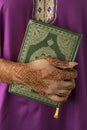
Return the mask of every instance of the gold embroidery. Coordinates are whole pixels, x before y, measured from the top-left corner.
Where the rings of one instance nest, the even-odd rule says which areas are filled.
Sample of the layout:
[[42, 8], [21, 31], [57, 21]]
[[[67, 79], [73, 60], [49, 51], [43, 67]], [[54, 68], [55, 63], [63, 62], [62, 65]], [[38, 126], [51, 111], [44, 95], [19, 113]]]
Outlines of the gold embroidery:
[[45, 0], [40, 0], [42, 1], [39, 0], [35, 0], [37, 1], [36, 6], [36, 12], [35, 13], [37, 21], [38, 20], [45, 21], [45, 13], [44, 8], [45, 4]]
[[54, 13], [55, 9], [54, 11], [55, 5], [54, 4], [54, 0], [46, 0], [45, 8], [46, 6], [45, 11], [45, 22], [47, 22], [52, 19], [53, 19], [54, 15], [55, 11]]
[[34, 0], [34, 8], [33, 6], [34, 10], [33, 8], [33, 14], [34, 16], [33, 17], [38, 20], [43, 22], [50, 23], [50, 22], [53, 23], [56, 18], [57, 10], [57, 0]]

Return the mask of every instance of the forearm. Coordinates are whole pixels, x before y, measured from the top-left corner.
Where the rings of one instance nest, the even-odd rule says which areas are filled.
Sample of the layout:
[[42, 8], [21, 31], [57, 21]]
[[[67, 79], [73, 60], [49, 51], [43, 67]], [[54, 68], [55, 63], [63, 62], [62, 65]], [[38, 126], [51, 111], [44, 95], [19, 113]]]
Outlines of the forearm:
[[[31, 84], [31, 81], [34, 82], [34, 79], [36, 79], [37, 79], [36, 72], [30, 69], [30, 65], [29, 64], [27, 65], [28, 64], [21, 62], [23, 63], [19, 62], [21, 63], [10, 61], [5, 59], [1, 59], [0, 57], [0, 82], [2, 82], [10, 84], [19, 84], [26, 85], [27, 86]], [[34, 75], [36, 77], [34, 78]]]

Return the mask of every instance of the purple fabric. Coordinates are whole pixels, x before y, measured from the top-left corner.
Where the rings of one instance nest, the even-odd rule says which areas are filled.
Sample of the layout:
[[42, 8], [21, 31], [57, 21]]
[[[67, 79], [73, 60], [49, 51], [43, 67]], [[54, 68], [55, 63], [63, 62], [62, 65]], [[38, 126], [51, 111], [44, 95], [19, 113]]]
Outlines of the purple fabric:
[[[80, 63], [79, 64], [77, 68], [78, 72], [78, 77], [76, 83], [76, 88], [72, 93], [69, 98], [67, 102], [62, 105], [61, 108], [60, 112], [59, 119], [57, 120], [53, 118], [53, 115], [56, 109], [42, 104], [19, 96], [13, 95], [8, 93], [8, 86], [5, 84], [1, 83], [0, 86], [0, 130], [87, 130], [87, 77], [87, 69], [86, 65], [87, 63], [86, 59], [87, 51], [87, 9], [86, 4], [87, 6], [87, 1], [85, 0], [58, 0], [58, 16], [54, 24], [64, 28], [79, 32], [83, 34], [83, 39], [80, 46], [77, 56], [76, 60]], [[27, 24], [30, 18], [31, 18], [32, 6], [32, 1], [34, 0], [0, 0], [0, 56], [7, 59], [15, 61], [17, 60], [18, 55], [23, 38]]]

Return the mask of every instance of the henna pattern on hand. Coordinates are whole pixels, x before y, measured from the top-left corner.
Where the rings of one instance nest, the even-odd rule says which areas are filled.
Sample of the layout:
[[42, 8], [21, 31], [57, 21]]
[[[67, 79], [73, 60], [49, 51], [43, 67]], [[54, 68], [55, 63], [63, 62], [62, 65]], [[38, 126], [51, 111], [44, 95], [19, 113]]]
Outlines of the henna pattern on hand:
[[[33, 61], [32, 64], [28, 63], [19, 63], [13, 62], [6, 60], [1, 60], [0, 58], [0, 73], [3, 73], [0, 76], [0, 81], [5, 82], [9, 84], [20, 84], [24, 85], [28, 87], [30, 87], [36, 91], [37, 92], [43, 95], [47, 95], [46, 91], [48, 88], [49, 84], [47, 83], [46, 82], [47, 78], [49, 80], [59, 81], [64, 80], [68, 80], [75, 79], [77, 76], [77, 72], [73, 69], [70, 70], [64, 69], [59, 69], [60, 67], [61, 66], [64, 68], [64, 62], [66, 67], [70, 63], [66, 62], [65, 62], [58, 60], [50, 59], [52, 60], [48, 59], [45, 60], [49, 62], [44, 64], [44, 68], [40, 68], [39, 69], [39, 64], [37, 60], [35, 63]], [[52, 72], [47, 71], [47, 72], [44, 76], [43, 73], [45, 68], [45, 73], [46, 71], [46, 67], [48, 67], [49, 68], [51, 63], [54, 62], [55, 65], [56, 63], [56, 66], [59, 66], [59, 68], [54, 67], [54, 71], [53, 69]], [[30, 67], [30, 65], [32, 66], [34, 64], [35, 67], [36, 63], [38, 63], [38, 69], [36, 69], [32, 67]], [[41, 61], [40, 62], [41, 64]]]
[[[77, 72], [73, 69], [72, 71], [68, 71], [64, 70], [56, 69], [56, 71], [54, 71], [49, 74], [46, 75], [48, 76], [43, 76], [42, 73], [43, 69], [41, 70], [30, 69], [25, 67], [25, 70], [24, 68], [22, 65], [23, 69], [20, 70], [20, 71], [16, 69], [17, 73], [16, 74], [17, 79], [19, 79], [19, 81], [16, 81], [20, 84], [22, 84], [32, 88], [33, 89], [37, 92], [41, 94], [46, 96], [47, 95], [45, 90], [47, 90], [49, 85], [50, 84], [48, 84], [44, 81], [48, 79], [56, 81], [62, 80], [66, 80], [69, 79], [67, 80], [73, 79], [77, 77]], [[24, 71], [21, 71], [22, 70]]]

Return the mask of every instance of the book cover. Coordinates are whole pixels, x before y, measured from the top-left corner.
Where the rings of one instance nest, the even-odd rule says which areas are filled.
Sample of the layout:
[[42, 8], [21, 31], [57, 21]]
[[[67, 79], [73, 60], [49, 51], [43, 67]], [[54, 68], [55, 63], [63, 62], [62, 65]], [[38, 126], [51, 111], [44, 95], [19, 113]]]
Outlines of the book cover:
[[[76, 56], [77, 51], [80, 43], [81, 38], [82, 40], [82, 35], [78, 33], [58, 27], [45, 23], [34, 20], [30, 20], [27, 27], [24, 37], [23, 41], [18, 58], [18, 62], [30, 62], [41, 58], [48, 57], [52, 57], [57, 58], [63, 60], [70, 61], [74, 61]], [[32, 99], [46, 104], [49, 105], [56, 107], [58, 106], [58, 103], [48, 98], [41, 95], [30, 88], [27, 87], [22, 85], [10, 85], [9, 90], [10, 93], [12, 93]]]

